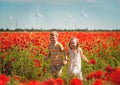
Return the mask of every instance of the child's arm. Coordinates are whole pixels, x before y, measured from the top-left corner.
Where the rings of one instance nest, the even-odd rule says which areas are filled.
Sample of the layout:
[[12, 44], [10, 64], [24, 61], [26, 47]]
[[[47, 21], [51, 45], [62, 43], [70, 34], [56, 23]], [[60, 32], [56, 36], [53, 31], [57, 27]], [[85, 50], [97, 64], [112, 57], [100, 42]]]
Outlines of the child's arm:
[[67, 59], [68, 61], [67, 56], [67, 55], [65, 51], [66, 50], [62, 50], [62, 51], [64, 55], [63, 61], [63, 65], [66, 65], [67, 63]]
[[60, 49], [60, 50], [64, 55], [65, 56], [64, 60], [67, 60], [67, 53], [64, 48], [62, 44], [59, 43], [58, 45]]
[[64, 56], [63, 61], [63, 65], [66, 65], [68, 60], [67, 56], [68, 58], [67, 53], [64, 48], [62, 44], [59, 43], [58, 45], [60, 49], [60, 50], [63, 54]]
[[88, 64], [89, 62], [89, 61], [85, 56], [82, 51], [82, 49], [80, 49], [80, 54], [82, 59], [86, 61]]
[[48, 50], [49, 51], [47, 56], [45, 56], [45, 60], [48, 60], [46, 59], [50, 58], [51, 53], [50, 52], [49, 47]]
[[70, 54], [68, 50], [66, 53], [65, 51], [66, 56], [65, 60], [66, 58], [66, 61], [70, 61], [68, 59], [69, 54]]
[[45, 55], [45, 59], [46, 61], [49, 57], [50, 59], [50, 51], [46, 57]]
[[64, 58], [66, 61], [67, 59], [67, 54], [65, 50], [63, 48], [62, 51], [65, 57]]

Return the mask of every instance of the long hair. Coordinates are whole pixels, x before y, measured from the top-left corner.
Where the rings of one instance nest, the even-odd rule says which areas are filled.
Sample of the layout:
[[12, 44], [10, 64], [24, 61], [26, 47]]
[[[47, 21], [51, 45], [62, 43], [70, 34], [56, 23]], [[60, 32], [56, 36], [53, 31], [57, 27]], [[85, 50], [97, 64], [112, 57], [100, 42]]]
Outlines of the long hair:
[[72, 49], [70, 46], [72, 40], [75, 40], [77, 44], [76, 48], [77, 50], [77, 52], [80, 47], [79, 46], [79, 42], [78, 38], [74, 37], [73, 36], [70, 40], [68, 45], [69, 49]]

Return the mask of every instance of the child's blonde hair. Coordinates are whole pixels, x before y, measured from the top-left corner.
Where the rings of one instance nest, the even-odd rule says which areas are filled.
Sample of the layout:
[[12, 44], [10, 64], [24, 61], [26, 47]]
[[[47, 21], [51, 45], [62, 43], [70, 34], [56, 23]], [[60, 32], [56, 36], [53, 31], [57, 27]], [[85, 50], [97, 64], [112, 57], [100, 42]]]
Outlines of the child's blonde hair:
[[53, 30], [50, 34], [50, 36], [54, 36], [58, 37], [58, 32], [54, 31]]
[[78, 38], [74, 37], [72, 37], [69, 42], [68, 46], [71, 50], [72, 48], [70, 46], [71, 41], [74, 40], [75, 40], [77, 44], [76, 48], [78, 51], [79, 47], [79, 42]]

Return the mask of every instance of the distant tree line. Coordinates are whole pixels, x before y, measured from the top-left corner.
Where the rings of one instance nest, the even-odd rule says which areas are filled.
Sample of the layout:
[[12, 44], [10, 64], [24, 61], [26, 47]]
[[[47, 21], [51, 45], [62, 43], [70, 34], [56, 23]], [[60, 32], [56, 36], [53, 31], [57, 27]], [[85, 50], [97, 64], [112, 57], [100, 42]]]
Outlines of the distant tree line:
[[83, 29], [74, 29], [76, 28], [70, 29], [61, 29], [59, 28], [55, 29], [57, 28], [47, 29], [42, 28], [38, 29], [32, 28], [31, 29], [27, 28], [17, 28], [13, 30], [8, 28], [4, 29], [5, 28], [0, 28], [0, 32], [8, 31], [11, 32], [18, 31], [16, 32], [26, 31], [30, 32], [28, 31], [34, 31], [32, 32], [37, 31], [54, 31], [52, 30], [57, 31], [120, 31], [120, 29], [114, 29], [110, 30], [106, 29], [93, 29], [91, 30], [87, 28]]

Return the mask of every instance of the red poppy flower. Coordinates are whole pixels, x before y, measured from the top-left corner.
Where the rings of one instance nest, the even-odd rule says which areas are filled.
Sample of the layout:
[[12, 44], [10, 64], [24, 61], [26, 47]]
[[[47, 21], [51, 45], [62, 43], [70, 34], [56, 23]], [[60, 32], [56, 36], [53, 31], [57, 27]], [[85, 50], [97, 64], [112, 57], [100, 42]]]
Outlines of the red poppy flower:
[[113, 71], [113, 68], [111, 66], [107, 66], [106, 69], [107, 72], [109, 72]]
[[70, 82], [70, 85], [82, 85], [82, 81], [77, 78], [73, 78]]
[[94, 73], [89, 73], [86, 78], [88, 79], [86, 80], [89, 80], [93, 78], [94, 77]]
[[101, 79], [97, 79], [92, 85], [103, 85], [102, 82], [102, 80]]
[[91, 63], [89, 64], [96, 64], [96, 63], [95, 59], [91, 59], [89, 62]]
[[59, 85], [64, 85], [64, 80], [61, 78], [57, 78], [56, 81], [58, 84]]
[[41, 66], [41, 64], [39, 60], [34, 60], [34, 64], [35, 62], [34, 66], [39, 67]]
[[112, 82], [120, 85], [120, 68], [117, 68], [115, 69], [111, 72], [110, 79]]
[[0, 85], [6, 85], [9, 80], [10, 80], [6, 75], [2, 74], [0, 76]]
[[103, 74], [104, 73], [100, 70], [96, 71], [94, 74], [94, 78], [101, 78]]

